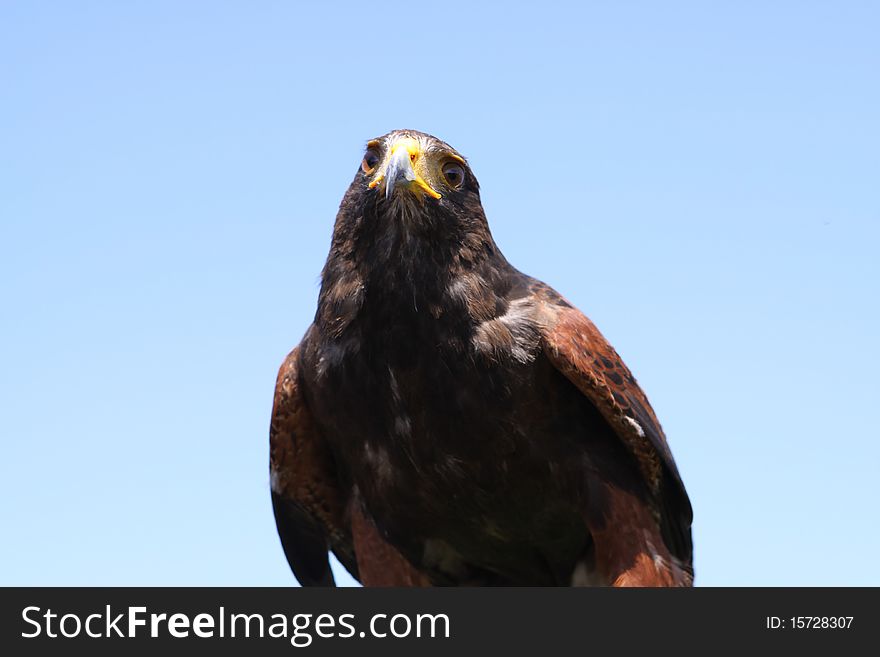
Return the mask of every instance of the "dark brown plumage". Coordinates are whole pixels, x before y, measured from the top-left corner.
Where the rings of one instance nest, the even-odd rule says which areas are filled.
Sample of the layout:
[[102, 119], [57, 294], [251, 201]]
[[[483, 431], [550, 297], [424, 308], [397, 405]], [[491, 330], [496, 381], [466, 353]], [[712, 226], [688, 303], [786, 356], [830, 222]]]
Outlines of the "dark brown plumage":
[[462, 157], [445, 142], [416, 131], [396, 131], [370, 142], [363, 162], [339, 208], [314, 322], [279, 372], [271, 429], [272, 498], [283, 547], [296, 577], [305, 585], [332, 585], [328, 549], [365, 585], [690, 585], [692, 581], [691, 507], [661, 428], [646, 397], [622, 361], [591, 322], [552, 289], [512, 268], [493, 241], [481, 205], [477, 180]]

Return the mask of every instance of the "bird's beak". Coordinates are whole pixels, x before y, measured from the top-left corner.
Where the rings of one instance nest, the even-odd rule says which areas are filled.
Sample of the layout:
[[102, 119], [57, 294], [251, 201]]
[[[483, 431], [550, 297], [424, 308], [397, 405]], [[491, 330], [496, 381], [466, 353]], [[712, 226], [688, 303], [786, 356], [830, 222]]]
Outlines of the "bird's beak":
[[377, 175], [369, 184], [370, 189], [377, 187], [384, 179], [385, 183], [385, 199], [389, 200], [398, 186], [405, 186], [414, 192], [419, 190], [436, 199], [441, 198], [441, 194], [434, 190], [417, 172], [415, 166], [422, 155], [420, 144], [416, 139], [407, 137], [397, 141], [392, 145], [390, 154], [385, 169]]

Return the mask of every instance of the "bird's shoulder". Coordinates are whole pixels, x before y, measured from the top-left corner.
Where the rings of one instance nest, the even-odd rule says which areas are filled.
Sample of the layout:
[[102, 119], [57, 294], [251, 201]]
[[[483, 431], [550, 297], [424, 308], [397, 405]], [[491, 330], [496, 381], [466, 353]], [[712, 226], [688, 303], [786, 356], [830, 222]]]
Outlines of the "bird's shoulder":
[[629, 446], [639, 460], [645, 475], [652, 487], [657, 484], [661, 467], [665, 462], [675, 473], [675, 466], [660, 423], [644, 392], [619, 354], [590, 318], [550, 286], [538, 280], [530, 278], [522, 283], [527, 290], [524, 296], [533, 309], [533, 318], [540, 330], [542, 350], [549, 360], [597, 406], [605, 418]]
[[691, 505], [660, 423], [645, 393], [619, 354], [591, 320], [553, 288], [538, 280], [529, 279], [525, 284], [541, 335], [541, 348], [544, 355], [598, 410], [636, 460], [644, 481], [656, 500], [673, 550], [686, 562], [691, 557], [690, 528], [692, 520]]
[[302, 387], [300, 345], [289, 353], [280, 367], [276, 381], [270, 427], [270, 481], [276, 520], [284, 549], [292, 569], [301, 583], [320, 584], [333, 584], [326, 555], [329, 546], [352, 573], [357, 573], [351, 548], [350, 529], [345, 519], [347, 499], [340, 485], [332, 453], [322, 437], [308, 406]]

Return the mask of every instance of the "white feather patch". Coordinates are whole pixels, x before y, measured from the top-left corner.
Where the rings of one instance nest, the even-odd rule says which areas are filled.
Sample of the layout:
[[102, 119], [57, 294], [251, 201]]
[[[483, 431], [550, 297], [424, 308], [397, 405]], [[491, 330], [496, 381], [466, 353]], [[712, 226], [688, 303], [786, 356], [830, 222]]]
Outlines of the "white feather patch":
[[271, 490], [277, 494], [282, 494], [282, 489], [279, 475], [273, 467], [270, 471], [270, 486]]
[[636, 431], [639, 437], [645, 438], [645, 434], [644, 430], [640, 424], [635, 420], [627, 416], [628, 417], [624, 417], [625, 421], [631, 425]]

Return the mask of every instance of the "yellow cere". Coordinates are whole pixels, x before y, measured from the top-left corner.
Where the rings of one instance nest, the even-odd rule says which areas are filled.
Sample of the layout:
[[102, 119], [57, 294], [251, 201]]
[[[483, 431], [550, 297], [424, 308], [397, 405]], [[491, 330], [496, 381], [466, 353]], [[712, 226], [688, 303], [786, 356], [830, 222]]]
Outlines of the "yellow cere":
[[421, 150], [418, 140], [410, 137], [406, 137], [398, 140], [394, 143], [391, 149], [391, 153], [392, 157], [400, 148], [405, 148], [412, 160], [420, 154]]

